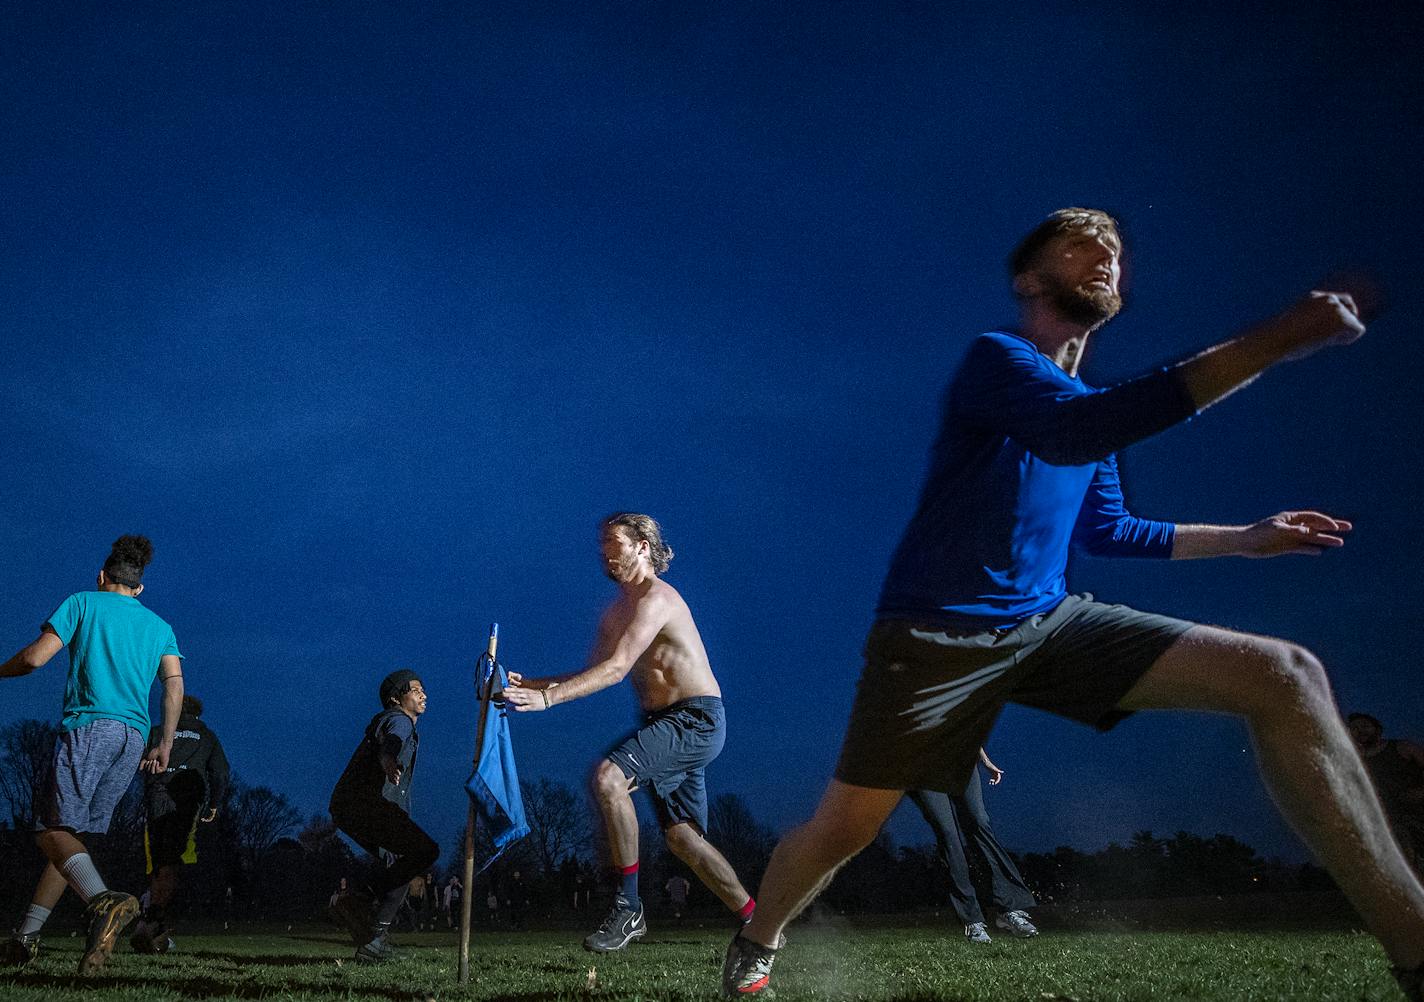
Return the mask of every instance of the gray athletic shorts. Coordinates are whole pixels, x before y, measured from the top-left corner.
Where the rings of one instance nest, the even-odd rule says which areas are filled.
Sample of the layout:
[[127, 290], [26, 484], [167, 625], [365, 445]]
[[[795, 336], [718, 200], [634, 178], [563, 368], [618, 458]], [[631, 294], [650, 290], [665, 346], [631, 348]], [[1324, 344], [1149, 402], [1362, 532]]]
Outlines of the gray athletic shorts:
[[699, 695], [647, 714], [645, 725], [606, 755], [639, 787], [646, 787], [651, 795], [660, 825], [664, 830], [683, 821], [692, 823], [705, 835], [708, 822], [708, 804], [704, 770], [721, 752], [725, 739], [725, 715], [721, 697]]
[[1068, 596], [1050, 612], [1034, 616], [1009, 629], [959, 632], [937, 625], [890, 619], [876, 622], [866, 643], [864, 665], [835, 777], [843, 783], [879, 789], [929, 789], [956, 795], [964, 790], [981, 747], [1006, 701], [1038, 708], [1106, 730], [1130, 714], [1117, 704], [1168, 647], [1196, 623], [1093, 601], [1091, 595]]
[[63, 829], [85, 833], [107, 833], [114, 809], [135, 777], [145, 748], [145, 736], [137, 729], [117, 720], [99, 719], [89, 724], [59, 733], [48, 769], [40, 783], [35, 807], [36, 829]]

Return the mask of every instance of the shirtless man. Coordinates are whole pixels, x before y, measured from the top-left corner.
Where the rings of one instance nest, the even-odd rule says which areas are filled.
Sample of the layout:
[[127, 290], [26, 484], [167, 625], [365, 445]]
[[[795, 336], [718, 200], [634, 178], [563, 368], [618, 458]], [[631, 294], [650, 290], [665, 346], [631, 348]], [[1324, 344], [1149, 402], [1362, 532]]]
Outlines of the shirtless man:
[[542, 711], [615, 685], [631, 673], [645, 718], [644, 726], [614, 748], [595, 768], [592, 784], [606, 827], [613, 860], [622, 874], [621, 889], [606, 920], [583, 944], [596, 953], [619, 950], [647, 933], [643, 906], [638, 894], [638, 822], [630, 794], [642, 786], [651, 794], [668, 846], [726, 906], [745, 922], [756, 907], [724, 856], [705, 839], [708, 817], [704, 769], [720, 753], [726, 736], [721, 694], [690, 611], [677, 591], [659, 578], [674, 555], [651, 516], [619, 512], [602, 521], [600, 542], [605, 572], [618, 586], [620, 593], [601, 618], [590, 665], [582, 671], [545, 679], [527, 679], [511, 671], [504, 698], [516, 711]]

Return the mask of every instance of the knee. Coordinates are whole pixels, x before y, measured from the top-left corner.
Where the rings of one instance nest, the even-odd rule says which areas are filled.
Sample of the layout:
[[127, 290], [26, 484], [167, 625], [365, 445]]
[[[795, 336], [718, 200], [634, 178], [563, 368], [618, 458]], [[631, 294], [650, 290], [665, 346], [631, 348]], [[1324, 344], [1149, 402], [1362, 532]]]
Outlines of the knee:
[[1328, 706], [1331, 698], [1328, 679], [1322, 662], [1308, 649], [1285, 641], [1270, 641], [1259, 648], [1256, 658], [1253, 708], [1258, 716], [1275, 716], [1319, 710], [1323, 704]]
[[619, 766], [612, 761], [605, 758], [595, 769], [591, 778], [591, 787], [595, 797], [601, 801], [609, 801], [628, 796], [629, 781]]
[[686, 823], [679, 823], [667, 828], [664, 832], [665, 841], [670, 851], [680, 859], [686, 860], [694, 856], [698, 845], [702, 840], [701, 834], [696, 831], [693, 825]]

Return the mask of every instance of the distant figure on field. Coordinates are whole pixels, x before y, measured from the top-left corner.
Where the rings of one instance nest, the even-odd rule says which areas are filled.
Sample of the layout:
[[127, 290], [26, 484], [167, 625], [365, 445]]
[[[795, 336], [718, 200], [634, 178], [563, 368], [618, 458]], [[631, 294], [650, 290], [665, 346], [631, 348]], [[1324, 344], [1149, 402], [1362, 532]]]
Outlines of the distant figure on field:
[[[177, 890], [181, 865], [197, 863], [196, 835], [199, 822], [212, 822], [225, 796], [229, 780], [229, 765], [217, 735], [201, 719], [204, 704], [195, 696], [185, 695], [168, 765], [164, 772], [148, 774], [145, 785], [145, 855], [150, 881], [144, 910], [130, 941], [135, 952], [162, 953], [174, 949], [168, 922], [168, 911]], [[162, 728], [154, 727], [149, 736], [149, 748], [155, 748], [162, 738]]]
[[1417, 874], [1424, 866], [1424, 747], [1405, 739], [1384, 739], [1382, 723], [1370, 714], [1355, 712], [1347, 718], [1348, 729], [1361, 755], [1394, 833]]
[[[940, 857], [949, 871], [951, 904], [970, 943], [991, 943], [972, 873], [976, 868], [988, 877], [989, 901], [997, 913], [995, 924], [1015, 937], [1028, 938], [1039, 934], [1026, 912], [1037, 904], [1010, 855], [997, 840], [990, 826], [977, 767], [962, 795], [952, 795], [933, 790], [910, 790], [907, 794], [921, 812], [934, 833]], [[989, 786], [999, 785], [1004, 774], [980, 747], [979, 758], [990, 777]]]
[[426, 711], [427, 699], [421, 680], [413, 671], [403, 669], [388, 674], [379, 687], [380, 712], [373, 717], [332, 794], [329, 810], [335, 824], [373, 858], [373, 868], [363, 893], [341, 894], [330, 908], [332, 918], [347, 929], [357, 947], [355, 956], [359, 963], [378, 963], [394, 959], [396, 952], [389, 940], [389, 932], [406, 898], [410, 882], [437, 861], [438, 845], [408, 815], [418, 749], [417, 719]]

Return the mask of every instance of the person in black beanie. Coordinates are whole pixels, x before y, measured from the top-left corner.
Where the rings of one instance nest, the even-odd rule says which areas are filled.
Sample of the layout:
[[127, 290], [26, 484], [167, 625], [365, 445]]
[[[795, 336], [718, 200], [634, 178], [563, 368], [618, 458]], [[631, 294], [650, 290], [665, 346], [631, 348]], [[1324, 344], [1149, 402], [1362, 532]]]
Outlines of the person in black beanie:
[[373, 857], [374, 866], [364, 894], [357, 891], [339, 894], [330, 906], [329, 916], [351, 933], [358, 961], [376, 963], [392, 959], [396, 951], [389, 941], [389, 930], [406, 896], [410, 880], [433, 865], [439, 854], [437, 843], [410, 818], [411, 789], [418, 751], [417, 718], [425, 712], [427, 701], [422, 682], [414, 671], [403, 669], [386, 676], [379, 688], [381, 711], [373, 717], [332, 793], [329, 809], [336, 826]]

